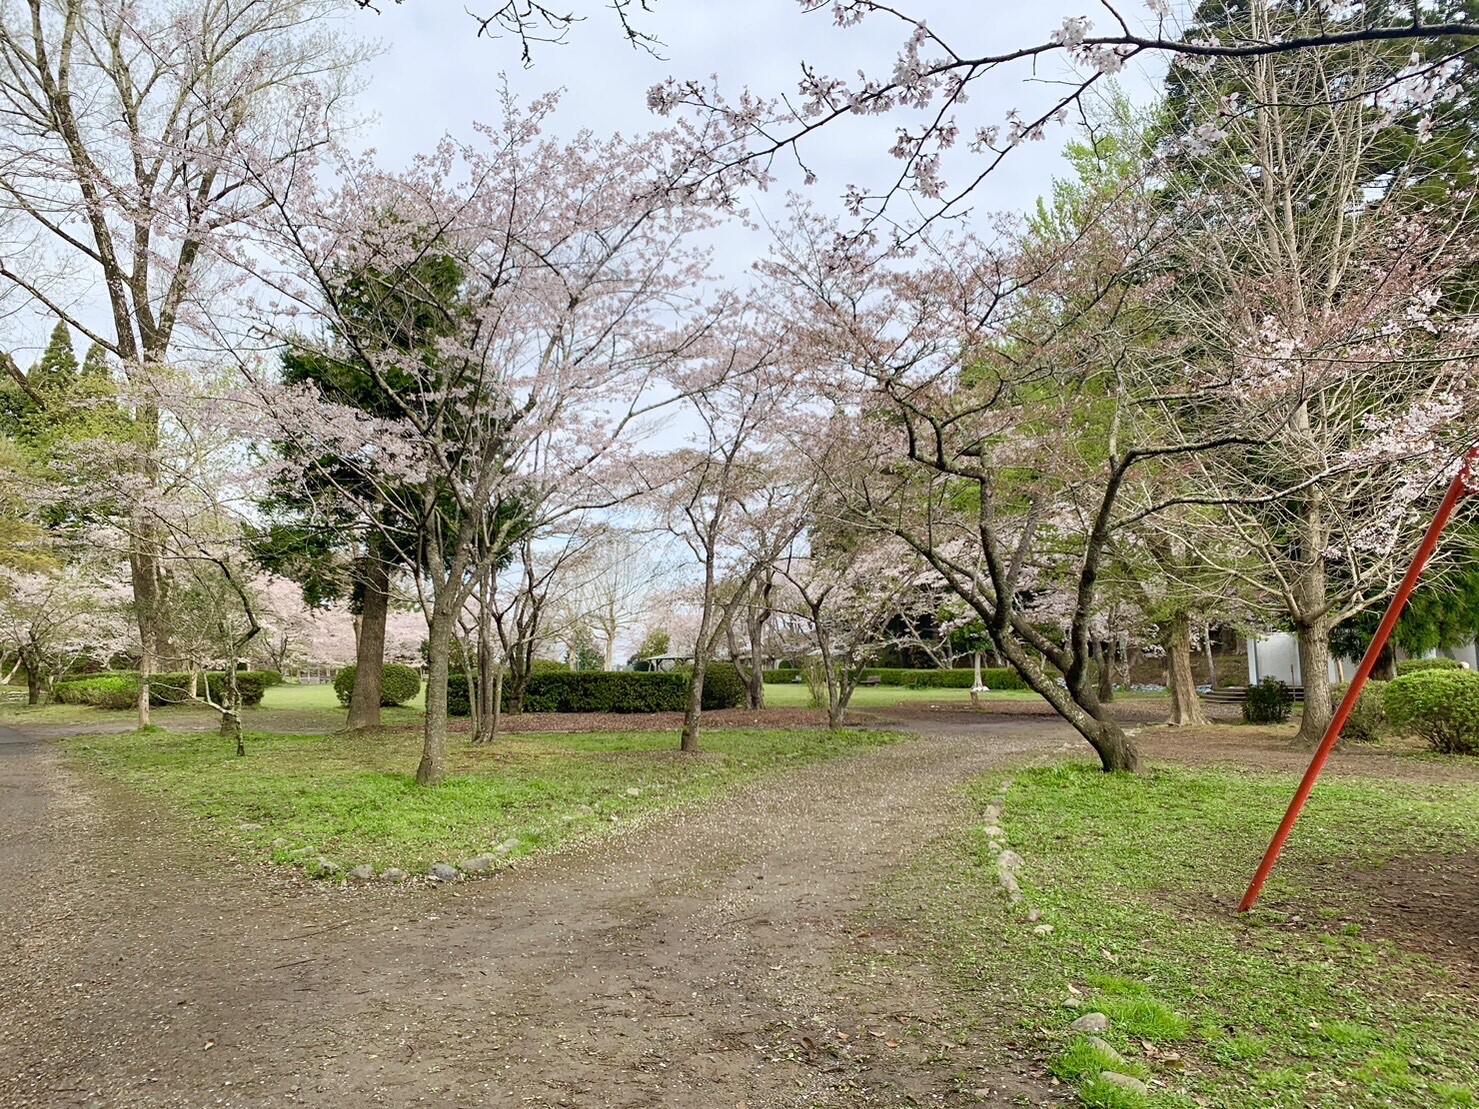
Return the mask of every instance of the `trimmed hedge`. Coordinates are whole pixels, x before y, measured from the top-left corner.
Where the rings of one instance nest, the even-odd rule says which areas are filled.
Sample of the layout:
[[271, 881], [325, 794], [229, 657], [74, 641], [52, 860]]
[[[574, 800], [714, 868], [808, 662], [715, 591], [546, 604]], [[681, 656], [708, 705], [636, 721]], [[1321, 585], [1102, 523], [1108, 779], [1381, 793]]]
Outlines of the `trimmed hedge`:
[[56, 683], [53, 692], [54, 700], [63, 704], [86, 705], [103, 709], [124, 710], [137, 706], [139, 691], [139, 679], [137, 674], [120, 673], [103, 675]]
[[1287, 684], [1274, 678], [1266, 677], [1257, 684], [1249, 687], [1242, 708], [1243, 721], [1250, 724], [1280, 724], [1286, 722], [1291, 715], [1294, 702], [1293, 692]]
[[706, 711], [742, 707], [746, 704], [747, 689], [738, 669], [732, 662], [713, 661], [706, 668], [701, 707]]
[[[136, 706], [139, 694], [140, 677], [137, 671], [114, 671], [94, 677], [59, 683], [54, 688], [54, 697], [59, 703], [88, 705], [108, 709], [127, 709]], [[186, 672], [165, 672], [152, 675], [150, 685], [150, 704], [156, 707], [189, 702], [190, 674]], [[267, 688], [283, 681], [278, 671], [237, 671], [236, 680], [242, 704], [249, 707], [259, 705]], [[201, 672], [200, 679], [212, 700], [221, 703], [225, 693], [225, 674], [221, 672]]]
[[1396, 665], [1396, 669], [1398, 676], [1430, 670], [1456, 670], [1463, 669], [1459, 661], [1453, 659], [1441, 657], [1429, 658], [1407, 659], [1399, 661]]
[[[531, 713], [567, 712], [572, 713], [599, 712], [621, 714], [664, 712], [681, 712], [686, 709], [690, 677], [681, 673], [627, 672], [573, 672], [566, 670], [537, 670], [531, 675], [524, 701], [524, 711]], [[453, 672], [448, 678], [448, 710], [450, 716], [465, 717], [470, 716], [469, 684], [465, 672]], [[744, 690], [741, 684], [738, 694], [743, 704]], [[506, 709], [508, 692], [505, 686], [504, 705]]]
[[[398, 664], [385, 664], [383, 668], [381, 695], [381, 707], [400, 706], [415, 698], [421, 687], [421, 679], [418, 671], [411, 667]], [[349, 704], [357, 671], [356, 665], [350, 665], [341, 669], [334, 679], [333, 687], [340, 704], [345, 706]]]
[[767, 684], [798, 684], [805, 681], [801, 670], [793, 668], [781, 668], [783, 669], [767, 670], [763, 672], [763, 681]]
[[451, 671], [448, 676], [448, 689], [447, 693], [448, 715], [452, 717], [467, 717], [471, 716], [470, 691], [466, 671]]
[[548, 672], [532, 674], [524, 701], [525, 712], [557, 712], [644, 713], [685, 711], [690, 681], [688, 675], [673, 673], [617, 672]]
[[1386, 715], [1395, 729], [1423, 738], [1437, 753], [1479, 755], [1479, 673], [1460, 669], [1429, 668], [1404, 675], [1387, 684], [1385, 703]]
[[[1390, 730], [1385, 707], [1386, 692], [1389, 682], [1367, 681], [1343, 729], [1341, 738], [1359, 742], [1377, 742]], [[1333, 688], [1332, 693], [1337, 705], [1345, 694], [1349, 685], [1341, 685]]]

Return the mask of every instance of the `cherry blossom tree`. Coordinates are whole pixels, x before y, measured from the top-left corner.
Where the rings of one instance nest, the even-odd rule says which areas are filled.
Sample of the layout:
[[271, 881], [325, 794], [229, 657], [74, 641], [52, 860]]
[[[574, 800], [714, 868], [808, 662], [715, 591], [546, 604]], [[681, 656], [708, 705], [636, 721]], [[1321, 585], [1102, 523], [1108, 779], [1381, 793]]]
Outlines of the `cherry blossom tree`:
[[[388, 174], [364, 159], [342, 167], [342, 186], [324, 194], [303, 183], [277, 198], [260, 247], [279, 261], [266, 276], [278, 299], [262, 305], [262, 323], [269, 334], [367, 368], [391, 409], [381, 417], [333, 403], [310, 384], [290, 389], [259, 381], [281, 438], [298, 443], [292, 458], [349, 460], [357, 477], [337, 489], [351, 503], [367, 489], [415, 529], [381, 528], [383, 540], [403, 546], [413, 534], [416, 548], [399, 552], [416, 573], [429, 625], [426, 735], [418, 782], [435, 785], [445, 775], [447, 674], [457, 622], [486, 566], [502, 560], [519, 534], [568, 515], [618, 503], [628, 495], [629, 468], [615, 464], [644, 418], [674, 399], [661, 376], [704, 339], [716, 310], [701, 299], [707, 287], [701, 257], [687, 243], [708, 220], [665, 186], [669, 148], [661, 135], [635, 142], [584, 135], [564, 144], [539, 135], [553, 98], [522, 108], [505, 97], [503, 118], [472, 143], [443, 142], [404, 173]], [[385, 331], [397, 304], [396, 329], [434, 329], [436, 354], [429, 359]], [[363, 312], [363, 298], [375, 299], [385, 311]]]
[[1112, 537], [1158, 508], [1154, 490], [1170, 468], [1239, 438], [1233, 426], [1197, 443], [1179, 436], [1168, 441], [1160, 421], [1145, 418], [1175, 385], [1181, 358], [1142, 308], [1166, 286], [1144, 264], [1155, 259], [1162, 223], [1141, 190], [1126, 187], [1107, 196], [1088, 194], [1054, 228], [1011, 228], [1000, 248], [960, 237], [913, 254], [844, 234], [835, 224], [799, 212], [768, 271], [791, 288], [796, 311], [792, 324], [817, 375], [858, 422], [851, 438], [872, 451], [852, 508], [875, 527], [891, 531], [919, 555], [979, 619], [1000, 655], [1089, 741], [1107, 769], [1134, 770], [1139, 764], [1132, 742], [1104, 711], [1090, 678], [1091, 643], [1098, 619], [1100, 578]]
[[57, 677], [66, 673], [80, 660], [88, 656], [101, 665], [131, 644], [125, 607], [127, 593], [120, 583], [109, 581], [104, 566], [77, 560], [50, 571], [23, 571], [0, 567], [0, 636], [8, 651], [15, 651], [27, 675], [28, 704], [40, 704]]
[[784, 556], [777, 564], [787, 586], [780, 599], [806, 622], [827, 698], [828, 727], [841, 728], [850, 700], [865, 667], [873, 663], [890, 642], [889, 628], [912, 605], [930, 608], [931, 593], [922, 587], [934, 575], [916, 554], [903, 544], [866, 533], [833, 535], [829, 541], [813, 532], [810, 553]]
[[[819, 132], [871, 117], [896, 117], [899, 121], [887, 154], [894, 164], [881, 186], [848, 185], [847, 201], [868, 227], [891, 220], [904, 238], [935, 218], [957, 211], [1019, 145], [1043, 139], [1048, 129], [1081, 119], [1089, 96], [1129, 65], [1158, 62], [1192, 74], [1223, 60], [1268, 59], [1344, 51], [1364, 46], [1413, 47], [1412, 65], [1385, 72], [1369, 70], [1358, 80], [1321, 94], [1331, 101], [1381, 100], [1395, 108], [1438, 102], [1444, 80], [1463, 66], [1479, 26], [1465, 9], [1421, 4], [1408, 9], [1375, 3], [1284, 5], [1274, 0], [1254, 0], [1215, 24], [1184, 27], [1171, 0], [1093, 5], [1093, 10], [1067, 17], [1036, 40], [1017, 43], [966, 42], [943, 32], [910, 6], [876, 0], [799, 0], [803, 9], [831, 19], [841, 32], [865, 22], [889, 21], [898, 26], [902, 40], [895, 57], [862, 64], [850, 75], [825, 73], [803, 62], [795, 89], [781, 96], [767, 90], [726, 93], [718, 77], [705, 81], [673, 77], [649, 90], [648, 103], [656, 112], [696, 120], [694, 146], [708, 155], [695, 177], [734, 191], [773, 184], [777, 160], [794, 160], [811, 184], [827, 171], [809, 160], [810, 143]], [[986, 110], [976, 111], [972, 93], [1013, 71], [1022, 74], [1022, 102], [1000, 107], [995, 97], [979, 97]], [[1042, 80], [1043, 67], [1056, 65], [1055, 80]], [[1237, 19], [1244, 10], [1265, 19]]]
[[648, 471], [658, 510], [670, 531], [689, 548], [700, 569], [692, 683], [680, 743], [684, 752], [698, 751], [705, 673], [737, 612], [748, 601], [755, 585], [805, 526], [816, 475], [790, 457], [783, 428], [797, 398], [794, 378], [780, 361], [785, 348], [782, 334], [767, 315], [737, 321], [708, 358], [693, 369], [698, 383], [687, 394], [698, 424], [687, 445], [657, 459]]
[[[1199, 554], [1298, 636], [1305, 696], [1300, 738], [1317, 741], [1332, 716], [1329, 667], [1331, 629], [1387, 595], [1406, 568], [1423, 529], [1432, 493], [1471, 439], [1479, 402], [1473, 371], [1478, 334], [1465, 306], [1472, 201], [1461, 193], [1437, 210], [1419, 202], [1421, 144], [1403, 142], [1390, 115], [1368, 101], [1331, 98], [1332, 88], [1370, 83], [1391, 66], [1380, 54], [1356, 49], [1334, 56], [1311, 51], [1292, 59], [1225, 59], [1185, 85], [1186, 126], [1216, 136], [1175, 160], [1169, 192], [1184, 230], [1174, 261], [1180, 280], [1177, 315], [1199, 351], [1187, 366], [1186, 391], [1200, 402], [1180, 420], [1193, 436], [1215, 425], [1263, 429], [1240, 448], [1199, 458], [1188, 499], [1220, 503], [1216, 518], [1199, 517]], [[1254, 27], [1268, 29], [1263, 8], [1254, 6]]]
[[648, 545], [632, 533], [609, 529], [600, 534], [585, 559], [585, 580], [580, 584], [572, 601], [596, 635], [601, 647], [605, 669], [609, 671], [615, 668], [617, 642], [639, 619], [648, 596], [665, 569], [648, 555]]
[[[261, 213], [260, 178], [294, 173], [302, 155], [324, 143], [349, 88], [347, 78], [360, 51], [336, 38], [330, 19], [336, 5], [315, 0], [217, 0], [191, 6], [118, 0], [27, 0], [0, 11], [0, 214], [9, 246], [0, 266], [0, 300], [13, 310], [34, 305], [60, 318], [118, 360], [129, 376], [150, 372], [174, 358], [180, 333], [195, 329], [231, 280], [228, 269], [211, 263], [233, 228]], [[161, 537], [152, 532], [150, 513], [119, 504], [128, 521], [134, 604], [141, 634], [139, 724], [148, 724], [148, 680], [160, 651]], [[145, 405], [134, 413], [137, 450], [129, 465], [150, 485], [157, 476], [155, 452], [161, 414]], [[100, 325], [88, 308], [100, 294], [107, 324]]]

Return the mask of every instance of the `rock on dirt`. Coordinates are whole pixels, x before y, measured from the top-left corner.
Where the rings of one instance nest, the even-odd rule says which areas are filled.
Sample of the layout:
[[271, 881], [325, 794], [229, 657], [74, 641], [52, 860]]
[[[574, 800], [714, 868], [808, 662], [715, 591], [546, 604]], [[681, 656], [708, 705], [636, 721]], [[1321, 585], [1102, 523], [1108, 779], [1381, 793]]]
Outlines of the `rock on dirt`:
[[459, 873], [456, 867], [446, 863], [435, 863], [428, 869], [427, 876], [435, 881], [444, 882], [455, 882]]
[[476, 874], [485, 872], [491, 869], [496, 861], [492, 855], [481, 855], [462, 860], [457, 865], [457, 869], [468, 874]]
[[1092, 1012], [1079, 1017], [1069, 1025], [1069, 1030], [1076, 1032], [1102, 1033], [1108, 1030], [1110, 1023], [1109, 1019], [1104, 1013]]

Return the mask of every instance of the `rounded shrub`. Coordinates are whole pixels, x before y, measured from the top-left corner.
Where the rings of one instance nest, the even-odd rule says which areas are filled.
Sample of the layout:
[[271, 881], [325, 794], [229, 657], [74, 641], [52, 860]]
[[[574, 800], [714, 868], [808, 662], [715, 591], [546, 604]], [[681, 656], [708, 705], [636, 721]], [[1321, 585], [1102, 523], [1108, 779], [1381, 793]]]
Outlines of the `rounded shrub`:
[[53, 692], [54, 700], [62, 704], [83, 705], [106, 709], [123, 710], [133, 708], [138, 703], [140, 680], [137, 673], [113, 673], [56, 683]]
[[1278, 679], [1266, 677], [1257, 684], [1249, 687], [1242, 708], [1244, 722], [1252, 724], [1277, 724], [1286, 722], [1290, 717], [1294, 701], [1293, 694], [1289, 686]]
[[[1367, 681], [1342, 731], [1341, 739], [1357, 742], [1378, 742], [1389, 730], [1385, 706], [1386, 689], [1389, 683], [1377, 681]], [[1332, 692], [1337, 704], [1345, 695], [1349, 685], [1342, 685], [1334, 688]]]
[[[397, 664], [385, 664], [383, 668], [381, 698], [381, 707], [400, 706], [415, 698], [421, 687], [420, 674], [413, 667]], [[355, 664], [342, 668], [334, 679], [334, 690], [341, 705], [349, 705], [357, 671]]]
[[1395, 664], [1398, 677], [1427, 670], [1457, 670], [1463, 668], [1457, 660], [1441, 657], [1429, 658], [1405, 659]]
[[731, 662], [713, 661], [706, 666], [702, 699], [702, 709], [711, 710], [742, 707], [746, 704], [747, 694], [746, 686], [737, 667]]
[[1404, 674], [1387, 685], [1385, 704], [1387, 718], [1397, 731], [1424, 739], [1435, 751], [1447, 754], [1479, 755], [1479, 673], [1460, 669], [1430, 669]]

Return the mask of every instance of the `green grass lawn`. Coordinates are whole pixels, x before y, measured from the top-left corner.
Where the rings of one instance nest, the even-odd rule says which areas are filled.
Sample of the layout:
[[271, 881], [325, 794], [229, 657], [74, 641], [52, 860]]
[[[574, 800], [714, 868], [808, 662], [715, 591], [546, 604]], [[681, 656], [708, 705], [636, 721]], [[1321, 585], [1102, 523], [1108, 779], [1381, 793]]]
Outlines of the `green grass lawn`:
[[[910, 689], [902, 687], [880, 686], [860, 687], [855, 690], [849, 703], [849, 708], [863, 709], [908, 704], [958, 704], [967, 707], [970, 703], [969, 691], [962, 689]], [[765, 686], [766, 706], [771, 707], [811, 707], [811, 695], [806, 684], [787, 684], [769, 683]], [[1038, 695], [1029, 691], [1007, 690], [1003, 691], [989, 691], [981, 695], [984, 700], [1004, 700], [1008, 701], [1039, 700]]]
[[[1022, 771], [1006, 794], [1003, 822], [1010, 847], [1021, 855], [1022, 904], [1010, 906], [998, 888], [995, 855], [980, 827], [946, 843], [888, 889], [892, 911], [916, 922], [932, 960], [957, 990], [963, 1026], [998, 1035], [1005, 1019], [1090, 1106], [1468, 1106], [1479, 1104], [1479, 1031], [1472, 999], [1453, 971], [1401, 946], [1402, 929], [1367, 935], [1371, 913], [1358, 886], [1344, 880], [1354, 867], [1379, 867], [1411, 853], [1434, 858], [1479, 847], [1479, 785], [1322, 780], [1264, 893], [1261, 909], [1240, 920], [1232, 911], [1294, 788], [1289, 776], [1164, 769], [1142, 780], [1077, 766]], [[1161, 1085], [1149, 1099], [1095, 1079], [1105, 1062], [1097, 1047], [1065, 1030], [1077, 1014], [1097, 1010], [1112, 1018], [1108, 1041], [1127, 1057], [1118, 1069]], [[998, 777], [974, 789], [981, 808], [997, 796]], [[1054, 931], [1036, 936], [1026, 914], [1034, 906]], [[1077, 1013], [1062, 1005], [1074, 989], [1085, 999]], [[1311, 880], [1337, 892], [1316, 893]]]
[[[261, 705], [243, 709], [244, 726], [254, 732], [311, 732], [330, 731], [344, 727], [346, 712], [329, 684], [300, 685], [287, 683], [266, 689]], [[20, 726], [69, 727], [104, 722], [114, 728], [128, 725], [135, 719], [133, 711], [107, 710], [88, 706], [53, 704], [32, 707], [23, 704], [24, 690], [18, 698], [13, 695], [0, 704], [0, 722], [8, 721]], [[208, 731], [218, 725], [219, 715], [204, 705], [171, 705], [152, 708], [151, 722], [168, 730]], [[423, 718], [424, 688], [407, 706], [382, 708], [382, 721], [386, 726], [419, 724]]]
[[[344, 709], [340, 704], [331, 684], [307, 684], [285, 683], [270, 688], [264, 692], [262, 708], [302, 711], [307, 710], [328, 709], [343, 713]], [[424, 711], [425, 689], [423, 684], [416, 696], [399, 709]]]
[[700, 756], [679, 755], [677, 732], [507, 736], [496, 744], [476, 747], [454, 740], [449, 780], [433, 790], [416, 786], [412, 776], [421, 748], [415, 733], [381, 733], [373, 736], [248, 734], [246, 758], [236, 758], [230, 744], [199, 735], [160, 733], [75, 737], [69, 749], [89, 765], [161, 797], [182, 814], [195, 818], [204, 837], [240, 855], [312, 867], [320, 854], [345, 870], [364, 863], [419, 872], [435, 861], [451, 862], [503, 848], [501, 859], [556, 848], [573, 839], [625, 827], [645, 815], [706, 796], [761, 774], [827, 759], [900, 738], [887, 732], [815, 731], [708, 731]]

